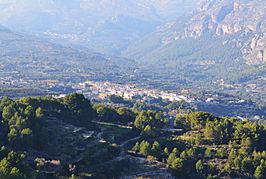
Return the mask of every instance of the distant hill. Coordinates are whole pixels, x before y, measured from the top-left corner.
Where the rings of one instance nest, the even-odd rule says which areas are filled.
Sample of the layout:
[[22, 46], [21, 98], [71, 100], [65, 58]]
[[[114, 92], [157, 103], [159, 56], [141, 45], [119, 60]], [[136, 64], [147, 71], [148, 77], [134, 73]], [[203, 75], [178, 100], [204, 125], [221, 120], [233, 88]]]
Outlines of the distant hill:
[[17, 31], [30, 32], [35, 35], [45, 36], [57, 43], [59, 42], [64, 43], [68, 42], [80, 46], [84, 46], [95, 51], [108, 54], [118, 55], [122, 55], [129, 58], [139, 59], [146, 62], [157, 63], [158, 61], [167, 60], [186, 59], [196, 61], [200, 61], [213, 60], [218, 63], [235, 61], [236, 63], [240, 62], [246, 64], [261, 64], [266, 61], [265, 42], [265, 1], [261, 0], [204, 0], [199, 5], [197, 0], [184, 1], [180, 0], [97, 0], [75, 0], [71, 1], [53, 0], [46, 1], [42, 0], [35, 1], [31, 0], [16, 1], [10, 0], [5, 0], [0, 2], [0, 22], [8, 27]]
[[179, 17], [191, 12], [195, 5], [199, 1], [193, 0], [186, 1], [180, 0], [119, 0], [73, 0], [69, 1], [57, 0], [25, 0], [21, 1], [17, 0], [5, 0], [0, 2], [0, 22], [10, 28], [17, 31], [28, 32], [51, 38], [56, 42], [70, 42], [79, 45], [83, 45], [98, 52], [109, 54], [119, 55], [131, 43], [149, 34], [155, 30], [157, 26], [167, 21], [174, 20]]
[[108, 56], [93, 52], [85, 48], [78, 49], [68, 46], [58, 45], [33, 36], [23, 34], [14, 32], [2, 26], [0, 28], [0, 63], [2, 72], [22, 75], [21, 79], [25, 77], [24, 75], [28, 76], [32, 79], [36, 78], [46, 78], [51, 79], [56, 78], [69, 77], [82, 79], [82, 74], [84, 73], [88, 76], [97, 72], [99, 77], [102, 75], [111, 76], [110, 74], [114, 73], [113, 70], [118, 73], [124, 70], [129, 72], [128, 68], [134, 67], [134, 62], [128, 59]]

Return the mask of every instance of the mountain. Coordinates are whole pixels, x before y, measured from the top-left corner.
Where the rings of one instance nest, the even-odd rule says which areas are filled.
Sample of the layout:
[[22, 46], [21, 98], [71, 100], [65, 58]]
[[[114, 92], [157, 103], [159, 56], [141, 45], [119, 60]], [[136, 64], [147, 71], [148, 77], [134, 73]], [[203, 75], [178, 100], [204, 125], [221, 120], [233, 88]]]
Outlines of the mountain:
[[235, 42], [236, 46], [241, 48], [241, 52], [247, 64], [257, 64], [266, 62], [266, 45], [265, 41], [266, 29], [266, 10], [266, 1], [256, 0], [243, 1], [237, 0], [233, 1], [229, 0], [221, 1], [216, 1], [212, 0], [205, 3], [199, 8], [197, 16], [193, 17], [185, 31], [185, 36], [195, 37], [199, 37], [207, 33], [217, 36], [231, 35], [238, 34], [238, 37]]
[[[200, 4], [198, 8], [192, 16], [184, 22], [177, 21], [171, 24], [166, 25], [145, 39], [142, 39], [139, 43], [131, 45], [126, 51], [124, 55], [129, 57], [150, 59], [159, 58], [183, 57], [200, 58], [214, 58], [213, 60], [218, 61], [223, 59], [221, 58], [228, 58], [232, 61], [234, 57], [242, 61], [247, 64], [261, 64], [266, 62], [266, 46], [265, 42], [266, 28], [266, 10], [266, 1], [256, 0], [207, 0]], [[187, 45], [185, 50], [174, 47], [182, 45]], [[228, 49], [227, 54], [218, 52], [222, 49]], [[219, 49], [213, 49], [210, 45], [214, 47], [222, 47]], [[215, 51], [215, 56], [209, 55]], [[166, 56], [160, 54], [167, 52]], [[155, 44], [153, 39], [157, 39]], [[187, 41], [192, 41], [189, 45]], [[192, 53], [197, 53], [193, 57]], [[193, 48], [193, 52], [189, 51]], [[151, 39], [153, 40], [151, 44]], [[234, 49], [233, 51], [229, 49]]]
[[55, 44], [39, 38], [21, 33], [14, 32], [0, 25], [0, 62], [2, 77], [6, 75], [10, 77], [19, 77], [19, 79], [23, 79], [27, 78], [31, 79], [55, 79], [73, 81], [76, 79], [80, 80], [89, 76], [94, 76], [95, 72], [99, 73], [98, 78], [104, 76], [112, 78], [112, 75], [116, 73], [121, 74], [123, 70], [130, 72], [129, 68], [134, 67], [134, 62], [127, 59], [103, 55], [84, 48], [77, 49], [72, 47]]
[[61, 41], [62, 43], [69, 42], [78, 45], [82, 45], [99, 52], [118, 55], [122, 51], [131, 43], [147, 35], [155, 30], [157, 26], [167, 21], [172, 20], [191, 12], [197, 1], [193, 0], [186, 1], [180, 0], [99, 0], [72, 0], [74, 1], [52, 0], [5, 0], [0, 2], [0, 23], [16, 31], [29, 32], [33, 34], [37, 34], [51, 38], [56, 42]]
[[142, 67], [151, 74], [156, 73], [156, 77], [151, 77], [151, 79], [163, 79], [165, 85], [170, 85], [174, 84], [183, 85], [192, 89], [220, 91], [238, 95], [240, 94], [249, 98], [263, 99], [266, 95], [265, 91], [266, 85], [265, 81], [266, 69], [266, 42], [266, 30], [265, 26], [266, 22], [266, 1], [258, 0], [208, 0], [201, 3], [191, 16], [163, 25], [154, 32], [142, 39], [133, 43], [123, 52], [123, 56], [137, 60]]
[[[71, 74], [73, 78], [88, 76], [87, 71], [92, 72], [105, 79], [113, 80], [115, 78], [120, 82], [142, 82], [156, 88], [168, 89], [185, 88], [204, 90], [226, 91], [244, 93], [253, 98], [261, 94], [265, 96], [265, 76], [266, 72], [265, 53], [265, 1], [259, 0], [205, 0], [197, 6], [198, 1], [166, 0], [84, 0], [67, 1], [59, 0], [2, 0], [0, 4], [0, 23], [21, 33], [15, 35], [15, 39], [7, 39], [6, 44], [2, 43], [2, 63], [7, 62], [20, 67], [25, 64], [16, 65], [16, 61], [20, 62], [27, 59], [27, 66], [34, 64], [33, 70], [39, 72], [45, 69], [40, 67], [49, 67], [46, 72], [52, 70]], [[112, 56], [98, 54], [91, 51], [101, 52]], [[13, 57], [8, 62], [6, 53]], [[9, 36], [4, 34], [1, 38], [5, 39]], [[33, 36], [25, 36], [24, 33], [29, 33]], [[51, 43], [42, 39], [50, 39]], [[36, 60], [38, 64], [31, 63]], [[115, 57], [120, 55], [124, 58]], [[71, 47], [65, 45], [70, 43]], [[52, 73], [50, 76], [57, 76]], [[128, 78], [124, 78], [125, 73]], [[63, 45], [54, 45], [58, 43]], [[80, 74], [75, 76], [76, 72]]]

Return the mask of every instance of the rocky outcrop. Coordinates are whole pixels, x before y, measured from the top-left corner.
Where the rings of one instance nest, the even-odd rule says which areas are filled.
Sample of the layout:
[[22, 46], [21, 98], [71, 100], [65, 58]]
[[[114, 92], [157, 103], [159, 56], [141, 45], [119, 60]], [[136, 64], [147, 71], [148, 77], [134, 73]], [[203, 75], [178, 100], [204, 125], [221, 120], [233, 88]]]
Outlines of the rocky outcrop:
[[258, 64], [266, 62], [266, 36], [265, 38], [266, 30], [266, 1], [254, 0], [208, 0], [201, 4], [201, 5], [195, 13], [194, 17], [190, 20], [184, 32], [179, 38], [184, 38], [191, 37], [198, 38], [206, 34], [210, 34], [215, 36], [230, 35], [236, 35], [237, 46], [239, 46], [239, 41], [242, 44], [241, 49], [242, 54], [245, 59], [247, 64]]
[[206, 33], [212, 33], [216, 35], [223, 35], [236, 33], [242, 31], [249, 32], [253, 32], [264, 31], [266, 26], [265, 18], [266, 14], [266, 1], [254, 0], [247, 1], [245, 0], [207, 0], [209, 1], [204, 1], [195, 13], [195, 15], [190, 21], [185, 31], [187, 36], [200, 36]]
[[244, 56], [247, 61], [245, 61], [249, 64], [255, 64], [266, 63], [266, 33], [262, 33], [260, 34], [255, 34], [251, 39], [249, 43], [242, 48], [242, 52]]
[[[257, 64], [266, 63], [266, 19], [266, 1], [256, 0], [206, 0], [200, 4], [198, 8], [194, 13], [194, 14], [186, 24], [183, 31], [173, 31], [169, 30], [168, 34], [164, 36], [162, 42], [166, 45], [170, 43], [181, 39], [192, 38], [198, 39], [205, 35], [218, 36], [216, 37], [227, 36], [232, 36], [231, 41], [224, 43], [229, 43], [234, 47], [240, 48], [242, 53], [242, 57], [245, 59], [247, 64]], [[174, 25], [168, 29], [172, 29], [173, 29]]]

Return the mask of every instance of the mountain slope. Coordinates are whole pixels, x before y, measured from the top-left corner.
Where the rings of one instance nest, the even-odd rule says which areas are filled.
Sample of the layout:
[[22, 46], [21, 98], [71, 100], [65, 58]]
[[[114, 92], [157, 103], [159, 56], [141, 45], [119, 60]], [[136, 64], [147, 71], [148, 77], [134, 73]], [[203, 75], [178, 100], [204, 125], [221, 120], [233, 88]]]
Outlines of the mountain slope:
[[227, 0], [222, 1], [211, 1], [203, 4], [199, 10], [198, 15], [193, 18], [188, 26], [185, 31], [185, 36], [198, 37], [202, 36], [203, 34], [210, 33], [217, 36], [230, 35], [239, 34], [239, 36], [236, 40], [235, 44], [240, 48], [243, 56], [248, 64], [257, 64], [266, 62], [266, 53], [265, 55], [266, 47], [265, 39], [266, 29], [266, 2], [259, 0], [241, 1], [237, 0], [233, 1]]
[[[202, 3], [194, 15], [182, 24], [181, 25], [185, 28], [180, 28], [180, 20], [155, 33], [147, 39], [157, 39], [157, 46], [151, 51], [146, 51], [146, 56], [142, 54], [143, 49], [138, 49], [138, 44], [135, 44], [129, 47], [125, 53], [125, 56], [139, 57], [144, 56], [144, 58], [157, 58], [151, 54], [156, 54], [162, 51], [161, 48], [166, 51], [170, 51], [170, 53], [163, 58], [170, 58], [171, 56], [178, 57], [179, 55], [184, 56], [189, 56], [192, 54], [183, 54], [183, 52], [177, 52], [172, 49], [172, 55], [170, 49], [173, 44], [179, 44], [184, 39], [189, 39], [193, 41], [192, 45], [201, 41], [206, 41], [207, 43], [211, 43], [208, 38], [220, 39], [217, 43], [223, 44], [224, 48], [232, 48], [242, 53], [238, 56], [238, 60], [243, 59], [246, 64], [260, 64], [266, 62], [266, 46], [265, 42], [266, 26], [266, 2], [259, 0], [244, 1], [234, 0], [224, 0], [220, 1], [216, 0], [209, 0]], [[206, 58], [208, 58], [209, 54], [214, 53], [205, 48], [203, 43], [201, 51], [202, 51], [206, 54]], [[222, 60], [222, 56], [217, 55], [215, 60]], [[146, 42], [147, 46], [143, 48], [149, 49], [148, 45], [153, 46]], [[139, 43], [143, 46], [142, 42], [150, 40], [145, 39]], [[228, 56], [232, 60], [230, 52]], [[217, 48], [215, 52], [219, 53]]]
[[195, 5], [197, 1], [193, 0], [186, 1], [178, 0], [175, 1], [169, 0], [102, 0], [98, 1], [94, 0], [77, 0], [73, 1], [51, 0], [26, 0], [20, 1], [6, 0], [0, 2], [0, 22], [8, 27], [17, 31], [31, 32], [35, 34], [45, 35], [57, 42], [61, 41], [62, 43], [69, 42], [79, 45], [83, 45], [96, 51], [111, 54], [117, 55], [127, 47], [130, 43], [139, 39], [154, 31], [158, 25], [166, 21], [173, 20], [191, 11]]
[[157, 73], [157, 79], [164, 79], [164, 84], [169, 85], [175, 84], [187, 86], [191, 88], [202, 90], [210, 90], [226, 92], [239, 95], [240, 94], [252, 99], [264, 99], [266, 94], [265, 89], [266, 59], [265, 61], [266, 43], [266, 30], [265, 26], [266, 22], [266, 10], [265, 12], [266, 1], [256, 0], [208, 0], [201, 4], [191, 17], [166, 24], [153, 33], [142, 39], [130, 45], [124, 52], [124, 56], [130, 58], [137, 59], [144, 69], [150, 73]]
[[0, 27], [0, 51], [1, 71], [2, 75], [9, 74], [13, 77], [19, 74], [19, 78], [29, 77], [31, 80], [36, 78], [55, 79], [63, 80], [63, 77], [70, 81], [76, 79], [82, 80], [84, 76], [93, 76], [97, 71], [99, 78], [102, 75], [111, 78], [114, 73], [122, 73], [123, 70], [130, 72], [128, 69], [134, 67], [134, 62], [130, 60], [122, 58], [106, 56], [98, 53], [95, 53], [87, 49], [76, 49], [71, 47], [54, 44], [38, 38], [31, 36], [13, 32], [3, 27]]

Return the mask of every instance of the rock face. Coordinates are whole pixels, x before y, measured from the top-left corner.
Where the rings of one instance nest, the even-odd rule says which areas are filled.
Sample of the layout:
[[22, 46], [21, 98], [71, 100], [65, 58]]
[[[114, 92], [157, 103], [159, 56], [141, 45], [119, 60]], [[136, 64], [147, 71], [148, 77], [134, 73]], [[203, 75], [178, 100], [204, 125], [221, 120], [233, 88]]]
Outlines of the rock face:
[[223, 35], [236, 33], [241, 31], [250, 32], [260, 32], [266, 29], [266, 22], [265, 18], [266, 12], [266, 1], [254, 0], [208, 0], [201, 4], [201, 5], [196, 12], [196, 15], [191, 19], [187, 28], [186, 29], [186, 36], [200, 36], [205, 33], [209, 33], [210, 32], [217, 35]]
[[191, 37], [198, 38], [206, 34], [210, 34], [214, 36], [233, 35], [237, 34], [236, 41], [240, 42], [241, 47], [241, 51], [245, 59], [247, 64], [257, 64], [266, 62], [266, 18], [266, 1], [260, 0], [210, 0], [203, 2], [196, 12], [194, 17], [189, 21], [185, 30], [177, 39], [182, 38]]
[[255, 64], [266, 63], [266, 33], [259, 33], [261, 34], [256, 33], [252, 38], [250, 38], [248, 43], [242, 48], [242, 52], [247, 61], [247, 64]]
[[[160, 58], [160, 60], [168, 59], [179, 60], [177, 59], [188, 57], [197, 60], [206, 59], [210, 58], [224, 63], [236, 61], [238, 63], [244, 63], [250, 65], [261, 64], [265, 63], [266, 45], [266, 0], [202, 0], [190, 17], [173, 21], [162, 26], [153, 34], [136, 44], [131, 45], [124, 54], [132, 58], [151, 59], [155, 61]], [[209, 49], [204, 48], [209, 45]], [[183, 46], [183, 49], [178, 47]], [[194, 53], [197, 55], [190, 55]], [[224, 61], [226, 57], [227, 62]]]

